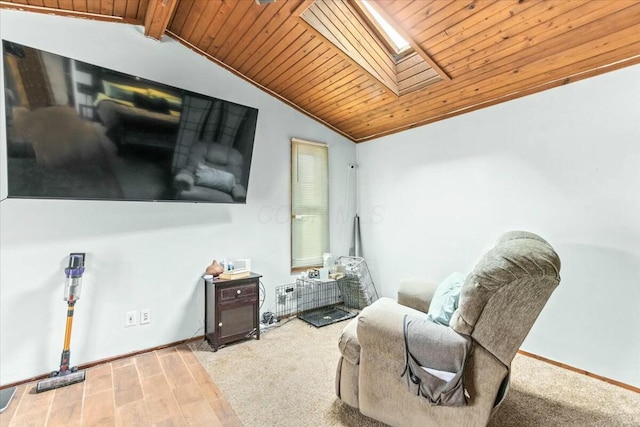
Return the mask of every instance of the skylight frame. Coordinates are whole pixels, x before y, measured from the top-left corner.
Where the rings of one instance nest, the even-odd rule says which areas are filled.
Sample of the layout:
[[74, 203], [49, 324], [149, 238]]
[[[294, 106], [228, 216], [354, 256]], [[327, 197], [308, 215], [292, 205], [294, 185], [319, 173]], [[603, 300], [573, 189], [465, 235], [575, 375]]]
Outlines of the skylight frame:
[[[380, 84], [382, 90], [390, 96], [403, 96], [444, 80], [452, 80], [419, 46], [400, 27], [398, 32], [410, 41], [411, 48], [404, 51], [402, 56], [395, 54], [395, 48], [387, 47], [384, 40], [378, 33], [359, 0], [304, 0], [291, 14], [298, 17], [303, 25], [337, 49], [336, 53], [359, 68], [366, 74]], [[386, 11], [380, 10], [381, 15], [387, 16]], [[396, 22], [390, 15], [389, 22]]]
[[[397, 60], [401, 59], [415, 51], [409, 41], [396, 30], [367, 0], [354, 0], [353, 2], [362, 16], [367, 22], [369, 26], [376, 34], [378, 38], [385, 46], [391, 55]], [[389, 33], [391, 30], [407, 44], [400, 48]]]

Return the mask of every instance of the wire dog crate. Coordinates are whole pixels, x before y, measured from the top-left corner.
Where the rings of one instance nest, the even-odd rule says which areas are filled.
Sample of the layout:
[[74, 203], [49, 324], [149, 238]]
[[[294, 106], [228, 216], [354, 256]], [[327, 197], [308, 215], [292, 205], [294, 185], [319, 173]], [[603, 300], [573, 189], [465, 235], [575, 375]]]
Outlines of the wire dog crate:
[[354, 308], [360, 310], [369, 305], [379, 298], [370, 273], [365, 260], [361, 257], [345, 256], [340, 256], [337, 261], [339, 272], [343, 267], [345, 275], [344, 279], [339, 281], [338, 285], [345, 305], [350, 308]]
[[301, 319], [317, 327], [324, 326], [356, 316], [356, 312], [345, 307], [341, 296], [339, 284], [341, 280], [330, 280], [326, 281], [306, 278], [299, 278], [292, 284], [276, 287], [276, 315], [278, 319], [296, 315]]
[[345, 274], [342, 278], [334, 280], [321, 280], [305, 278], [298, 278], [295, 283], [276, 287], [276, 306], [275, 315], [278, 319], [296, 315], [300, 318], [318, 327], [323, 326], [353, 317], [363, 308], [379, 298], [365, 261], [360, 257], [350, 257], [344, 256], [337, 259], [336, 270]]

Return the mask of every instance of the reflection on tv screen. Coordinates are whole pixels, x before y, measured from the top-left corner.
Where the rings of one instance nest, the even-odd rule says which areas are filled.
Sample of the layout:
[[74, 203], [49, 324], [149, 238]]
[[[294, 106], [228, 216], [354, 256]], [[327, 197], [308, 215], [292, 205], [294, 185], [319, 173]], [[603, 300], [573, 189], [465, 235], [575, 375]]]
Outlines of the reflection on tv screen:
[[53, 198], [60, 199], [182, 201], [224, 203], [245, 203], [253, 150], [258, 110], [245, 106], [191, 92], [3, 40], [3, 61], [5, 82], [8, 194], [10, 198]]

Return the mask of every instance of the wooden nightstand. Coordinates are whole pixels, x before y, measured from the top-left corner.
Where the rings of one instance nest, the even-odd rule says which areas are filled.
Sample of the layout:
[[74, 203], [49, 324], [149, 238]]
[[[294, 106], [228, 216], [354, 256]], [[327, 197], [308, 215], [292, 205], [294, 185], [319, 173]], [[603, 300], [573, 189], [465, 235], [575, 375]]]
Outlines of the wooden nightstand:
[[229, 280], [216, 279], [209, 283], [205, 282], [205, 338], [212, 346], [215, 352], [222, 345], [254, 336], [260, 340], [259, 315], [259, 303], [260, 281], [261, 275], [252, 273], [247, 277]]

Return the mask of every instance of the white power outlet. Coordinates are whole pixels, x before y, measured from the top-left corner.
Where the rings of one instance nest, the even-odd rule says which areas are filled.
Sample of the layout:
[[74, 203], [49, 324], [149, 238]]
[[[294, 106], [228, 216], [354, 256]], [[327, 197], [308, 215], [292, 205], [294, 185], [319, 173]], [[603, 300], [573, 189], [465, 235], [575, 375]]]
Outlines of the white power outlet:
[[129, 311], [125, 313], [125, 327], [134, 326], [137, 324], [137, 312], [135, 311]]
[[150, 323], [151, 319], [150, 314], [151, 309], [141, 309], [140, 312], [140, 324], [146, 324]]

